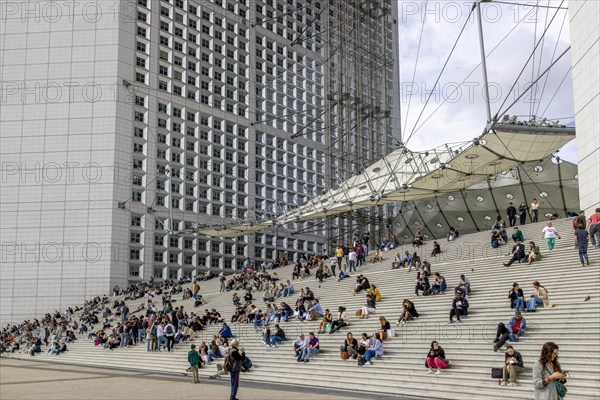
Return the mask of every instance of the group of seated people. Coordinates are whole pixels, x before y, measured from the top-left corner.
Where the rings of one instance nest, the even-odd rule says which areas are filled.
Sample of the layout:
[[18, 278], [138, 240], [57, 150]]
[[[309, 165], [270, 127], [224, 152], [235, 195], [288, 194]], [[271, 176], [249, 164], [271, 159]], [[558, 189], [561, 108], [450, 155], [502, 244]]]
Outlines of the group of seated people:
[[503, 263], [504, 266], [508, 267], [515, 262], [521, 263], [522, 262], [527, 262], [527, 265], [531, 265], [535, 261], [539, 261], [543, 258], [539, 247], [534, 241], [530, 241], [528, 245], [527, 251], [520, 238], [515, 238], [515, 244], [509, 254], [511, 257], [507, 263]]
[[408, 272], [412, 271], [412, 269], [419, 269], [421, 266], [421, 261], [420, 257], [416, 252], [410, 253], [406, 250], [403, 257], [400, 252], [397, 252], [392, 263], [392, 269], [409, 268]]
[[395, 236], [394, 235], [391, 239], [385, 238], [383, 239], [381, 244], [379, 246], [379, 250], [384, 251], [386, 251], [394, 249], [399, 246], [399, 242]]
[[510, 301], [510, 308], [521, 312], [525, 311], [530, 312], [535, 312], [538, 306], [542, 305], [546, 308], [553, 307], [553, 304], [549, 301], [548, 292], [538, 281], [534, 281], [532, 285], [535, 292], [526, 301], [522, 288], [520, 288], [519, 284], [515, 282], [512, 288], [509, 292], [508, 297]]

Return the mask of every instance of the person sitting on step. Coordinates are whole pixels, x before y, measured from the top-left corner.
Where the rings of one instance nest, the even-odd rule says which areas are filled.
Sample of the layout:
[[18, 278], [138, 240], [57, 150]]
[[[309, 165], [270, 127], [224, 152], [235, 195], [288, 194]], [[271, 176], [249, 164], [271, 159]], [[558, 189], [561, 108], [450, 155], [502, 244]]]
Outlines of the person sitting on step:
[[437, 272], [433, 275], [435, 275], [434, 281], [432, 284], [432, 294], [434, 295], [439, 293], [443, 294], [444, 292], [447, 288], [447, 284], [445, 278], [438, 272]]
[[522, 242], [524, 242], [524, 237], [521, 230], [517, 227], [515, 226], [513, 229], [514, 232], [513, 233], [511, 236], [512, 240], [516, 243], [517, 239], [521, 241]]
[[379, 290], [374, 284], [370, 284], [369, 289], [369, 294], [374, 297], [376, 302], [381, 302], [382, 298]]
[[503, 377], [501, 383], [504, 387], [507, 383], [508, 379], [510, 379], [509, 386], [517, 386], [516, 381], [517, 375], [524, 371], [524, 367], [522, 357], [520, 353], [514, 350], [513, 346], [509, 345], [506, 349], [505, 356], [505, 360], [503, 368]]
[[396, 325], [398, 326], [414, 318], [418, 318], [420, 316], [419, 315], [417, 311], [413, 302], [408, 299], [404, 299], [402, 305], [403, 305], [403, 309], [401, 313], [398, 321]]
[[425, 293], [429, 292], [430, 286], [429, 281], [427, 277], [424, 272], [420, 272], [419, 274], [419, 278], [417, 280], [415, 288], [415, 295], [419, 297], [419, 290], [421, 290]]
[[322, 307], [320, 304], [318, 299], [314, 299], [312, 302], [311, 306], [307, 309], [307, 316], [305, 316], [305, 320], [318, 320], [323, 317], [324, 312], [323, 311]]
[[428, 260], [424, 260], [421, 265], [421, 266], [422, 273], [423, 271], [428, 278], [431, 274], [431, 265], [429, 261]]
[[421, 261], [420, 257], [417, 253], [416, 251], [412, 254], [408, 272], [410, 272], [414, 269], [418, 271], [421, 267]]
[[519, 284], [515, 282], [512, 288], [509, 292], [508, 297], [510, 299], [511, 309], [515, 309], [517, 311], [524, 311], [525, 307], [524, 296], [523, 290], [519, 286]]
[[348, 316], [346, 312], [346, 307], [340, 306], [338, 309], [338, 315], [337, 319], [332, 322], [331, 329], [329, 333], [330, 334], [334, 334], [335, 332], [343, 327], [348, 326], [348, 322], [349, 320]]
[[295, 353], [296, 358], [300, 358], [299, 357], [303, 350], [308, 344], [309, 339], [301, 332], [298, 337], [293, 343], [293, 346]]
[[386, 340], [388, 337], [388, 333], [392, 332], [391, 331], [391, 325], [389, 321], [383, 316], [380, 316], [379, 319], [380, 324], [380, 328], [378, 331], [379, 334], [382, 342]]
[[434, 241], [433, 244], [433, 249], [431, 255], [433, 257], [434, 257], [441, 253], [441, 248], [437, 241]]
[[358, 343], [351, 332], [348, 332], [345, 340], [344, 341], [343, 345], [340, 346], [340, 351], [343, 352], [347, 352], [349, 356], [355, 359], [358, 357]]
[[533, 281], [534, 294], [530, 298], [527, 305], [527, 312], [535, 312], [538, 305], [543, 304], [544, 308], [550, 308], [554, 306], [554, 304], [550, 302], [548, 296], [548, 291], [537, 281]]
[[527, 261], [527, 265], [531, 265], [532, 262], [537, 261], [541, 261], [542, 259], [542, 255], [540, 249], [538, 245], [536, 245], [534, 241], [530, 241], [529, 243], [528, 250]]
[[319, 353], [320, 346], [319, 343], [319, 339], [315, 336], [314, 332], [309, 332], [309, 340], [307, 345], [305, 346], [297, 360], [299, 362], [305, 362], [303, 363], [309, 362], [311, 357]]
[[327, 333], [326, 332], [327, 325], [329, 325], [329, 332], [331, 329], [331, 324], [333, 321], [333, 316], [329, 309], [327, 308], [324, 313], [319, 325], [319, 329], [318, 333], [321, 334]]
[[403, 266], [403, 260], [400, 252], [397, 252], [397, 253], [392, 264], [392, 269], [398, 269]]
[[527, 328], [526, 322], [522, 315], [520, 311], [515, 311], [515, 316], [511, 318], [507, 326], [501, 322], [498, 324], [496, 336], [494, 340], [494, 351], [497, 352], [504, 344], [508, 339], [512, 342], [517, 342], [518, 339]]
[[447, 241], [452, 241], [458, 238], [459, 237], [459, 233], [454, 227], [450, 227], [449, 233], [447, 235]]
[[366, 304], [362, 307], [360, 311], [361, 311], [359, 318], [362, 319], [367, 319], [370, 312], [371, 313], [375, 313], [376, 311], [376, 302], [374, 297], [367, 293], [366, 298]]
[[371, 263], [380, 262], [382, 262], [384, 259], [383, 254], [380, 249], [376, 249], [374, 254], [371, 260]]
[[504, 263], [503, 265], [507, 267], [511, 265], [512, 263], [516, 261], [521, 262], [521, 260], [525, 259], [525, 250], [524, 246], [521, 242], [520, 240], [517, 240], [515, 245], [513, 247], [511, 254], [512, 256], [508, 263]]
[[449, 368], [449, 361], [445, 357], [445, 353], [443, 349], [437, 341], [432, 341], [425, 363], [425, 365], [428, 369], [427, 373], [429, 374], [433, 373], [433, 368], [437, 368], [436, 375], [441, 374], [441, 370]]
[[422, 234], [420, 230], [418, 230], [412, 242], [413, 248], [418, 247], [420, 247], [423, 243], [424, 236]]
[[383, 356], [384, 352], [384, 348], [382, 342], [379, 332], [376, 332], [369, 341], [368, 347], [362, 357], [359, 356], [358, 365], [362, 365], [366, 364], [368, 365], [372, 365], [371, 360], [375, 357], [379, 357]]
[[347, 265], [346, 267], [345, 265], [341, 267], [338, 277], [338, 282], [350, 276], [347, 271]]
[[298, 319], [299, 320], [304, 320], [306, 313], [306, 309], [302, 300], [300, 299], [298, 300], [297, 300], [295, 309], [294, 314]]
[[461, 278], [458, 285], [459, 288], [463, 288], [465, 291], [465, 292], [467, 295], [471, 293], [470, 282], [470, 280], [463, 274], [461, 274], [460, 277]]
[[278, 344], [286, 340], [285, 332], [284, 331], [280, 326], [279, 324], [275, 324], [274, 329], [274, 333], [271, 334], [269, 342], [267, 344], [268, 347], [277, 347]]
[[453, 299], [449, 317], [449, 324], [453, 324], [453, 318], [455, 315], [458, 323], [463, 323], [460, 319], [461, 314], [462, 315], [467, 317], [468, 313], [469, 304], [466, 298], [463, 298], [459, 292], [455, 292], [454, 298]]
[[355, 294], [359, 293], [364, 290], [369, 290], [370, 286], [368, 279], [361, 274], [357, 277], [355, 286], [351, 294]]
[[499, 231], [493, 231], [491, 237], [491, 246], [492, 248], [496, 248], [500, 247], [500, 245], [504, 244], [503, 241], [502, 237], [500, 235]]

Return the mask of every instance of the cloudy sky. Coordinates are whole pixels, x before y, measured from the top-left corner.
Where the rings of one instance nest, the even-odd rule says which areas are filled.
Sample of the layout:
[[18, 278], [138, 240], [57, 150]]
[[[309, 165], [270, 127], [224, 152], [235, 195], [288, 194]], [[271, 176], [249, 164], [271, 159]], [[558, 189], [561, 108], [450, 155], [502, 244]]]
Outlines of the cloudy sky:
[[[398, 6], [399, 11], [401, 106], [403, 139], [414, 150], [424, 150], [446, 143], [470, 140], [481, 134], [487, 120], [483, 83], [476, 13], [468, 14], [473, 2], [461, 1], [399, 1]], [[515, 101], [525, 90], [570, 44], [567, 1], [540, 0], [526, 2], [520, 1], [518, 5], [493, 2], [482, 4], [484, 42], [486, 51], [492, 115], [503, 111]], [[574, 112], [571, 73], [571, 53], [567, 52], [558, 62], [538, 83], [537, 90], [528, 92], [506, 113], [528, 120], [531, 115], [552, 120], [560, 119], [563, 124], [574, 126]], [[576, 162], [575, 140], [563, 147], [559, 154], [563, 159]], [[426, 106], [426, 101], [464, 25], [464, 30], [441, 77]], [[527, 61], [545, 30], [547, 30], [533, 57]], [[517, 78], [525, 66], [522, 76]]]

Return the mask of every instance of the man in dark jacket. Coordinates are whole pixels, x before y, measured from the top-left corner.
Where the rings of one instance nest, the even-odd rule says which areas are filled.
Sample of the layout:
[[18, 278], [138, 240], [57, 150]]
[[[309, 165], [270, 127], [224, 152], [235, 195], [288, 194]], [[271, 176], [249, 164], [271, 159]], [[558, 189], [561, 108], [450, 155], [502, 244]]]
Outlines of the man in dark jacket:
[[230, 375], [231, 379], [231, 389], [230, 400], [237, 400], [237, 394], [239, 383], [240, 372], [242, 369], [242, 363], [245, 358], [245, 353], [244, 348], [238, 349], [239, 343], [237, 339], [233, 339], [231, 343], [231, 348], [230, 352], [227, 357], [230, 357], [231, 365]]
[[517, 211], [512, 202], [509, 202], [509, 206], [508, 206], [506, 211], [509, 222], [510, 227], [511, 227], [515, 226], [516, 222]]
[[523, 361], [520, 353], [514, 350], [513, 346], [509, 345], [505, 353], [505, 364], [503, 368], [503, 377], [502, 384], [503, 386], [507, 384], [507, 374], [510, 379], [509, 386], [516, 386], [516, 378], [518, 374], [524, 371]]
[[513, 247], [512, 252], [512, 256], [508, 263], [504, 263], [503, 265], [507, 267], [510, 266], [513, 262], [517, 261], [521, 262], [521, 260], [525, 258], [525, 250], [524, 246], [519, 239], [518, 240], [517, 238], [516, 243]]

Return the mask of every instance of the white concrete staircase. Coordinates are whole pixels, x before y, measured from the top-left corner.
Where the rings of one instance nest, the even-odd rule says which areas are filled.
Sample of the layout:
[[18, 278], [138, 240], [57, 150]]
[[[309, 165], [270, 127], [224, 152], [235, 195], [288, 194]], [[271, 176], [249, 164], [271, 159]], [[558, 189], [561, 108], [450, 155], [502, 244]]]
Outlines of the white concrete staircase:
[[[516, 263], [508, 268], [503, 266], [511, 245], [492, 250], [489, 245], [489, 232], [466, 235], [449, 244], [445, 240], [439, 241], [446, 250], [436, 258], [428, 257], [431, 250], [430, 241], [422, 248], [423, 258], [432, 261], [432, 272], [439, 271], [448, 281], [449, 290], [442, 296], [414, 297], [415, 272], [389, 269], [394, 252], [387, 252], [383, 263], [365, 265], [358, 269], [381, 290], [383, 301], [377, 305], [377, 312], [365, 321], [354, 317], [354, 311], [364, 304], [364, 296], [347, 294], [356, 281], [352, 278], [339, 282], [328, 280], [320, 287], [313, 277], [295, 285], [311, 287], [324, 307], [334, 311], [341, 305], [346, 306], [351, 317], [350, 326], [333, 335], [321, 335], [321, 353], [307, 364], [296, 363], [290, 343], [299, 332], [318, 331], [318, 322], [291, 321], [282, 325], [290, 341], [285, 342], [275, 349], [265, 349], [251, 325], [231, 326], [254, 363], [254, 368], [243, 376], [243, 380], [344, 389], [353, 391], [445, 399], [480, 399], [533, 398], [532, 367], [544, 342], [554, 340], [560, 347], [560, 361], [564, 370], [570, 370], [569, 399], [600, 399], [600, 250], [589, 248], [590, 267], [582, 267], [573, 244], [571, 222], [567, 219], [554, 221], [562, 237], [551, 252], [546, 251], [541, 235], [542, 223], [523, 226], [526, 241], [533, 240], [541, 246], [544, 260], [531, 266]], [[514, 346], [522, 355], [527, 370], [518, 378], [518, 387], [501, 387], [490, 376], [490, 368], [502, 366], [505, 351], [494, 352], [492, 343], [498, 322], [507, 322], [513, 314], [506, 295], [514, 282], [519, 282], [527, 297], [532, 293], [531, 282], [539, 280], [548, 290], [555, 307], [524, 314], [529, 330]], [[188, 345], [180, 345], [175, 352], [147, 353], [145, 345], [109, 351], [96, 347], [84, 337], [70, 345], [70, 351], [59, 356], [37, 355], [34, 359], [55, 362], [176, 373], [182, 373], [187, 366]], [[340, 360], [339, 348], [347, 331], [372, 334], [379, 325], [376, 317], [383, 315], [393, 322], [397, 320], [404, 297], [413, 300], [421, 317], [400, 327], [395, 327], [396, 337], [384, 342], [385, 356], [373, 360], [373, 366], [357, 366], [356, 362]], [[453, 290], [462, 272], [470, 278], [473, 291], [469, 297], [470, 312], [461, 325], [447, 325]], [[230, 293], [218, 294], [219, 281], [214, 280], [201, 284], [201, 291], [209, 304], [196, 310], [201, 313], [205, 307], [216, 308], [229, 320], [233, 309]], [[431, 340], [438, 340], [452, 365], [440, 375], [428, 375], [424, 364]], [[291, 266], [276, 270], [281, 279], [291, 278]], [[212, 326], [196, 338], [196, 343], [213, 334], [217, 328]], [[184, 304], [188, 312], [193, 309], [191, 301], [178, 299], [176, 305]], [[202, 377], [215, 373], [214, 366], [199, 370]], [[132, 311], [138, 306], [139, 300], [130, 304]]]

